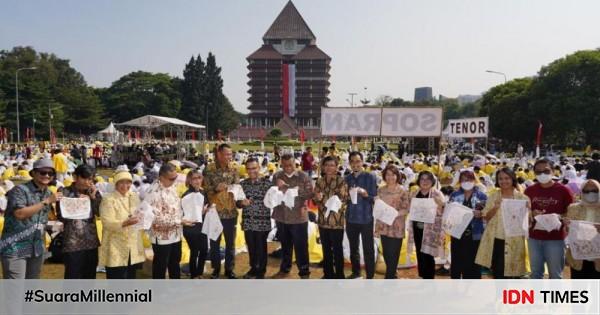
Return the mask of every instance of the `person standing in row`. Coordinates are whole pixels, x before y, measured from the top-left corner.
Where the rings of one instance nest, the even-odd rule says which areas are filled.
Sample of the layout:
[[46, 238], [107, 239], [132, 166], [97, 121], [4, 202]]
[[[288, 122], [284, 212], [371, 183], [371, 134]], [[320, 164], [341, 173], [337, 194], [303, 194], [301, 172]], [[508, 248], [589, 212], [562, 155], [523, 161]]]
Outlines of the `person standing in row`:
[[[591, 179], [583, 183], [581, 187], [582, 194], [582, 198], [580, 202], [570, 205], [566, 214], [565, 223], [568, 229], [571, 220], [578, 220], [585, 221], [597, 224], [595, 228], [600, 229], [600, 184], [595, 180]], [[566, 263], [570, 266], [572, 279], [600, 279], [600, 259], [590, 260], [578, 260], [574, 259], [570, 249], [567, 249], [566, 258]]]
[[223, 227], [222, 235], [215, 241], [211, 240], [210, 247], [210, 253], [213, 272], [211, 278], [216, 279], [219, 277], [221, 265], [220, 246], [221, 237], [225, 236], [225, 276], [230, 279], [236, 279], [237, 277], [234, 272], [235, 260], [235, 243], [238, 212], [233, 194], [228, 192], [228, 186], [239, 183], [239, 178], [237, 170], [230, 165], [232, 158], [232, 149], [228, 144], [222, 143], [216, 149], [216, 162], [208, 165], [203, 171], [204, 179], [204, 189], [208, 197], [210, 204], [215, 204]]
[[[193, 279], [203, 275], [208, 248], [207, 235], [202, 233], [202, 222], [191, 222], [188, 224], [183, 224], [183, 234], [190, 250], [189, 259], [189, 264], [190, 278]], [[195, 169], [189, 172], [186, 177], [186, 185], [189, 189], [183, 194], [182, 198], [183, 198], [192, 193], [199, 193], [203, 195], [204, 199], [204, 203], [201, 205], [203, 210], [203, 217], [208, 208], [208, 198], [202, 187], [203, 178], [202, 174], [199, 170]]]
[[375, 232], [375, 236], [380, 237], [383, 251], [383, 255], [386, 267], [385, 279], [397, 279], [397, 270], [402, 244], [405, 234], [405, 227], [406, 215], [408, 214], [409, 196], [408, 192], [401, 186], [405, 179], [404, 174], [400, 173], [398, 169], [395, 165], [389, 164], [383, 171], [383, 178], [386, 185], [378, 189], [378, 197], [384, 202], [398, 211], [398, 214], [391, 225], [389, 225], [376, 219]]
[[260, 177], [260, 164], [256, 158], [251, 157], [246, 160], [245, 164], [248, 178], [240, 182], [247, 199], [238, 202], [238, 206], [242, 209], [242, 230], [243, 230], [248, 249], [250, 269], [244, 276], [245, 279], [255, 278], [258, 279], [264, 279], [267, 265], [267, 238], [271, 228], [271, 211], [264, 205], [263, 201], [266, 194], [272, 185], [271, 181], [266, 177]]
[[374, 232], [373, 204], [377, 191], [377, 178], [372, 174], [364, 171], [363, 166], [363, 157], [360, 152], [354, 151], [349, 154], [350, 165], [353, 172], [346, 176], [345, 179], [349, 189], [358, 189], [356, 205], [349, 199], [346, 214], [346, 232], [348, 237], [350, 248], [350, 257], [352, 268], [352, 273], [348, 278], [353, 279], [361, 278], [361, 271], [359, 247], [360, 243], [359, 239], [362, 241], [363, 253], [367, 279], [372, 279], [375, 273]]
[[181, 246], [182, 228], [182, 219], [183, 215], [178, 195], [174, 184], [178, 176], [175, 166], [170, 163], [165, 163], [160, 168], [158, 181], [150, 187], [144, 200], [153, 208], [155, 218], [151, 226], [149, 236], [151, 241], [154, 254], [152, 268], [152, 275], [153, 279], [165, 279], [167, 268], [170, 279], [180, 279], [180, 263], [182, 252]]
[[434, 257], [441, 256], [443, 251], [442, 240], [441, 219], [444, 203], [444, 196], [440, 191], [434, 188], [436, 180], [433, 174], [428, 171], [422, 171], [417, 178], [418, 190], [412, 193], [410, 199], [417, 198], [432, 198], [437, 206], [436, 211], [436, 215], [434, 223], [428, 223], [413, 221], [413, 228], [414, 242], [416, 247], [418, 271], [419, 276], [424, 279], [434, 279], [435, 275], [435, 261]]
[[519, 191], [517, 179], [516, 175], [512, 169], [505, 167], [497, 171], [496, 176], [496, 186], [499, 190], [494, 191], [490, 194], [482, 213], [483, 218], [487, 224], [482, 237], [478, 251], [476, 256], [475, 263], [492, 270], [494, 279], [517, 278], [525, 274], [526, 270], [526, 263], [525, 259], [526, 253], [525, 240], [525, 236], [506, 237], [503, 221], [503, 216], [501, 208], [502, 199], [510, 199], [527, 200], [528, 207], [530, 207], [530, 202], [528, 197]]
[[[550, 279], [561, 279], [563, 270], [565, 265], [565, 246], [566, 230], [563, 224], [559, 229], [548, 232], [544, 230], [540, 230], [534, 229], [535, 222], [534, 220], [529, 232], [528, 247], [532, 279], [542, 279], [544, 276], [544, 265], [547, 265]], [[527, 188], [524, 193], [531, 199], [532, 214], [530, 218], [540, 215], [556, 213], [562, 216], [566, 214], [568, 206], [574, 201], [574, 197], [569, 189], [563, 185], [552, 180], [552, 175], [553, 163], [545, 159], [540, 159], [534, 163], [534, 170], [538, 183]]]
[[[316, 181], [313, 200], [318, 207], [318, 219], [319, 233], [321, 241], [324, 260], [323, 261], [324, 279], [345, 279], [344, 268], [343, 241], [344, 236], [345, 216], [348, 196], [348, 187], [343, 177], [337, 174], [338, 163], [338, 159], [331, 156], [328, 156], [323, 159], [321, 168], [325, 174]], [[337, 196], [341, 203], [340, 208], [335, 211], [327, 208], [326, 204], [332, 196]]]
[[296, 171], [294, 163], [294, 157], [290, 154], [284, 154], [281, 158], [281, 162], [282, 170], [274, 174], [273, 181], [280, 191], [285, 194], [288, 189], [298, 189], [298, 195], [294, 199], [294, 203], [293, 207], [289, 207], [282, 203], [282, 204], [274, 208], [272, 218], [276, 220], [282, 247], [282, 259], [279, 272], [273, 278], [286, 278], [289, 274], [292, 263], [292, 253], [295, 253], [296, 262], [299, 272], [299, 276], [303, 279], [307, 279], [310, 277], [308, 248], [308, 212], [307, 201], [313, 197], [311, 179], [303, 172]]
[[488, 198], [475, 184], [476, 182], [475, 173], [469, 170], [464, 170], [460, 172], [459, 178], [460, 188], [450, 196], [449, 202], [458, 203], [473, 210], [473, 218], [463, 233], [460, 239], [451, 237], [451, 266], [450, 271], [452, 279], [481, 279], [481, 267], [475, 263], [475, 260], [484, 228], [481, 211], [484, 207]]
[[63, 240], [63, 254], [65, 268], [64, 279], [95, 279], [98, 262], [98, 249], [100, 242], [97, 234], [96, 221], [96, 216], [99, 216], [99, 209], [102, 198], [100, 192], [97, 191], [93, 181], [95, 173], [94, 169], [86, 164], [82, 164], [76, 168], [73, 174], [74, 180], [72, 185], [62, 190], [63, 197], [72, 198], [86, 198], [90, 200], [89, 216], [85, 219], [65, 219], [61, 210], [60, 204], [57, 204], [57, 211], [59, 220], [64, 223]]
[[100, 207], [100, 217], [102, 224], [102, 241], [99, 256], [99, 260], [100, 264], [106, 267], [106, 275], [107, 279], [135, 279], [137, 270], [145, 260], [145, 254], [142, 239], [142, 230], [133, 226], [139, 222], [140, 218], [135, 214], [140, 202], [138, 195], [130, 190], [132, 183], [132, 175], [126, 171], [121, 171], [116, 173], [114, 177], [115, 191], [105, 196], [102, 200]]
[[48, 220], [48, 214], [51, 209], [51, 205], [57, 202], [61, 198], [61, 193], [53, 193], [47, 188], [55, 176], [55, 172], [52, 160], [48, 159], [40, 159], [33, 164], [33, 168], [30, 173], [32, 180], [16, 186], [7, 193], [7, 208], [4, 214], [5, 221], [0, 242], [0, 254], [4, 279], [39, 279], [44, 259], [44, 230]]

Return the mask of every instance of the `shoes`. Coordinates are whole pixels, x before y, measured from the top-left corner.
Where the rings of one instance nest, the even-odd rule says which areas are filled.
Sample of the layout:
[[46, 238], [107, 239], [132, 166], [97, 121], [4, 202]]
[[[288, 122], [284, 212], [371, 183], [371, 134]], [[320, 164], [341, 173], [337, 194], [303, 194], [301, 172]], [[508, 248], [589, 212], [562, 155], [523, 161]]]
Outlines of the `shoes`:
[[256, 278], [256, 275], [254, 271], [251, 270], [247, 272], [243, 277], [245, 279], [249, 279]]
[[351, 275], [346, 278], [347, 279], [362, 279], [362, 276], [359, 274], [352, 273]]
[[219, 279], [219, 273], [212, 273], [210, 277], [210, 279]]
[[310, 274], [306, 274], [304, 275], [300, 275], [300, 278], [303, 279], [310, 279]]
[[284, 279], [289, 277], [289, 272], [286, 272], [280, 271], [271, 277], [273, 278], [271, 279]]
[[231, 272], [227, 273], [226, 272], [226, 277], [229, 279], [237, 279], [237, 275], [236, 277], [235, 273]]

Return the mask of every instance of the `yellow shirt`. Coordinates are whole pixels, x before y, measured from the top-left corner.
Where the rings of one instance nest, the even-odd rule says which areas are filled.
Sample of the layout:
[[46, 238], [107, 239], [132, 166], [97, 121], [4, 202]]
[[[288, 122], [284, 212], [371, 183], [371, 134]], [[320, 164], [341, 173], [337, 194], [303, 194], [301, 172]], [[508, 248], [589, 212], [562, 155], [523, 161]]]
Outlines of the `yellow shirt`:
[[63, 153], [59, 153], [54, 155], [52, 159], [54, 164], [55, 171], [58, 173], [66, 173], [68, 169], [66, 158]]
[[145, 261], [145, 256], [142, 239], [142, 231], [129, 226], [124, 228], [121, 223], [133, 214], [140, 202], [136, 193], [129, 192], [124, 196], [117, 192], [113, 192], [103, 198], [100, 207], [100, 218], [102, 222], [102, 236], [101, 245], [99, 253], [99, 263], [107, 267], [120, 267], [128, 265], [129, 256], [132, 264], [140, 263]]
[[496, 169], [496, 167], [495, 166], [491, 164], [487, 164], [484, 168], [483, 170], [486, 174], [491, 175], [495, 173]]

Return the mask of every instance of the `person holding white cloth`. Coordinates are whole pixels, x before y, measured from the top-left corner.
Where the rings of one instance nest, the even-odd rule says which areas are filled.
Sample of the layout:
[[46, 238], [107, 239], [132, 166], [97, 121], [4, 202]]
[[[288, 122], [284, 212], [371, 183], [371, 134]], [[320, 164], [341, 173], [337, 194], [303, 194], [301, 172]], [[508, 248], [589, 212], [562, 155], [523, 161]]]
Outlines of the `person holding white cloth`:
[[318, 179], [315, 185], [313, 200], [318, 207], [318, 224], [324, 260], [323, 261], [324, 279], [345, 279], [344, 268], [343, 244], [345, 220], [346, 202], [349, 196], [347, 183], [342, 176], [338, 175], [337, 171], [338, 165], [338, 159], [331, 156], [328, 156], [323, 159], [321, 167], [325, 174], [325, 176]]
[[409, 195], [407, 191], [402, 185], [405, 178], [404, 174], [400, 172], [395, 165], [389, 163], [383, 171], [383, 178], [386, 185], [378, 189], [378, 198], [386, 204], [394, 208], [398, 213], [391, 226], [378, 219], [376, 221], [374, 233], [376, 237], [380, 237], [383, 251], [383, 255], [386, 267], [385, 279], [397, 279], [397, 268], [403, 240], [405, 233], [405, 226], [406, 216], [408, 215]]

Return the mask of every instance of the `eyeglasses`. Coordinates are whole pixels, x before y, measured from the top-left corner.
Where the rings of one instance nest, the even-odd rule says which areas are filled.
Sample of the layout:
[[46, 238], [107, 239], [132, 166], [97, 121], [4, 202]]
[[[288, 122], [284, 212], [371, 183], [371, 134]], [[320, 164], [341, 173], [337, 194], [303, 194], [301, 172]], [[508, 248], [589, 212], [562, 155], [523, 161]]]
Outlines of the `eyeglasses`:
[[537, 175], [546, 174], [548, 175], [552, 174], [552, 171], [547, 169], [543, 171], [536, 171], [534, 172], [536, 176]]
[[39, 175], [44, 176], [53, 177], [55, 176], [55, 172], [51, 171], [36, 171]]
[[582, 190], [583, 195], [584, 194], [589, 193], [599, 193], [599, 190]]

